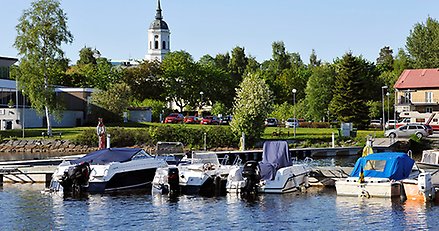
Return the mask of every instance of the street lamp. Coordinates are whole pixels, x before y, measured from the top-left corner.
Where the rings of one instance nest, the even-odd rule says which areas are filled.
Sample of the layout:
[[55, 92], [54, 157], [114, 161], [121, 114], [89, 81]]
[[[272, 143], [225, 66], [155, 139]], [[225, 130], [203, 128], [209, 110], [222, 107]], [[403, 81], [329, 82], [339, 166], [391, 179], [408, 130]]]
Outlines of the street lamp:
[[292, 89], [293, 97], [293, 101], [294, 117], [293, 125], [294, 127], [294, 138], [296, 138], [296, 120], [297, 122], [296, 116], [295, 101], [295, 95], [297, 91], [296, 89]]
[[384, 125], [385, 121], [385, 117], [384, 104], [384, 89], [386, 89], [389, 87], [387, 86], [382, 86], [382, 116], [383, 120], [382, 121], [382, 125], [383, 131], [385, 130], [385, 126]]
[[387, 120], [390, 120], [390, 93], [389, 90], [386, 94], [387, 98], [387, 111], [388, 109], [387, 114]]

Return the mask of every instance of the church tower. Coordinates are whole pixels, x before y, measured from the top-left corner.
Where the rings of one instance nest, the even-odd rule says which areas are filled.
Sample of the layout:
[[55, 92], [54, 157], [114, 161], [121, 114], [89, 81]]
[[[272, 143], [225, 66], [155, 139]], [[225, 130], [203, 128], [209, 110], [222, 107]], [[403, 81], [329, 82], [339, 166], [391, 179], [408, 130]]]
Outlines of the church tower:
[[165, 54], [170, 51], [170, 32], [167, 23], [163, 20], [161, 7], [160, 4], [160, 0], [158, 2], [155, 19], [150, 25], [148, 32], [148, 52], [146, 56], [146, 60], [157, 60], [161, 62], [164, 58]]

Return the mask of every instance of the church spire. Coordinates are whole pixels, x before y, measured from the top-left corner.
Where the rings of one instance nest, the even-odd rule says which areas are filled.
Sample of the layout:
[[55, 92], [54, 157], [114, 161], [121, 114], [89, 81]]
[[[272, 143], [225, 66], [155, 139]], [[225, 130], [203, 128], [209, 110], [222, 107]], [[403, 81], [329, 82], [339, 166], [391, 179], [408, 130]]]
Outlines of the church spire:
[[162, 15], [161, 11], [162, 12], [160, 4], [160, 0], [158, 0], [158, 6], [156, 11], [156, 15], [155, 18], [159, 20], [163, 19]]

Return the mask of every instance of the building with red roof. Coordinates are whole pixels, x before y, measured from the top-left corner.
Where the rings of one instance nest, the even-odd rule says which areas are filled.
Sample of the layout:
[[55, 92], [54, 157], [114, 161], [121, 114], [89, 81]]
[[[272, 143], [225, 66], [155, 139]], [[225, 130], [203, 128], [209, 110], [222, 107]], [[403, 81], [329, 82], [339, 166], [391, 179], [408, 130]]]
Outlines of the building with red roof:
[[431, 113], [434, 111], [439, 111], [439, 67], [434, 69], [408, 69], [403, 71], [394, 86], [395, 92], [395, 109], [397, 112], [410, 111], [417, 111], [421, 113]]

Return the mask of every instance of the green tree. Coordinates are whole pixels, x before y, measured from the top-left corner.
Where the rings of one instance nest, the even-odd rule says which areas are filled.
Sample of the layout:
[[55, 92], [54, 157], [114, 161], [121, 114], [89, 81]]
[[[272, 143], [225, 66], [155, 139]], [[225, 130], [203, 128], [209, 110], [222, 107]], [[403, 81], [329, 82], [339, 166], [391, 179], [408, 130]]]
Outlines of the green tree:
[[33, 107], [42, 115], [44, 110], [47, 121], [47, 131], [49, 135], [53, 134], [50, 120], [50, 114], [59, 114], [61, 109], [56, 99], [54, 88], [58, 81], [60, 76], [65, 72], [67, 65], [67, 61], [64, 57], [64, 53], [61, 47], [65, 42], [67, 44], [73, 42], [73, 37], [67, 26], [67, 16], [60, 7], [60, 3], [56, 0], [39, 0], [31, 3], [31, 7], [23, 12], [16, 27], [17, 35], [14, 45], [18, 50], [19, 55], [21, 56], [20, 69], [21, 74], [18, 78], [20, 88], [24, 90]]
[[78, 61], [77, 60], [77, 65], [93, 64], [97, 64], [95, 56], [95, 54], [91, 48], [89, 47], [85, 47], [81, 49], [79, 53], [79, 57], [80, 57]]
[[417, 23], [411, 31], [409, 36], [407, 38], [406, 44], [406, 48], [410, 56], [413, 60], [415, 68], [435, 68], [439, 67], [439, 22], [431, 17], [428, 17], [425, 24], [423, 23]]
[[360, 58], [354, 56], [349, 52], [343, 56], [341, 60], [337, 63], [336, 70], [337, 74], [335, 80], [335, 84], [333, 93], [333, 97], [329, 106], [331, 113], [337, 116], [338, 120], [342, 122], [353, 122], [355, 126], [361, 128], [365, 127], [368, 121], [368, 108], [366, 104], [367, 100], [364, 98], [366, 94], [366, 87], [367, 79], [365, 75], [365, 69]]
[[243, 131], [246, 136], [246, 141], [251, 144], [254, 144], [261, 136], [264, 130], [264, 120], [271, 109], [272, 101], [271, 94], [268, 85], [266, 85], [265, 81], [256, 74], [252, 74], [245, 76], [238, 89], [233, 108], [233, 118], [231, 125], [232, 130], [236, 135], [240, 136]]
[[306, 117], [316, 121], [319, 121], [328, 116], [328, 106], [332, 99], [332, 90], [334, 86], [335, 71], [332, 65], [323, 65], [321, 66], [316, 66], [313, 70], [311, 75], [307, 83], [306, 90], [306, 97], [305, 99], [307, 107], [308, 108]]
[[228, 110], [226, 106], [222, 103], [220, 102], [216, 102], [218, 103], [215, 103], [212, 107], [211, 113], [214, 115], [220, 115], [220, 114], [224, 116], [226, 116], [228, 114]]
[[289, 56], [286, 50], [285, 45], [283, 41], [272, 42], [272, 56], [274, 67], [277, 71], [278, 74], [282, 72], [283, 70], [288, 68], [291, 66], [289, 60]]
[[162, 94], [164, 90], [163, 84], [160, 78], [160, 63], [157, 61], [143, 61], [139, 66], [123, 69], [122, 80], [129, 85], [132, 92], [133, 97], [137, 100], [142, 101], [145, 99], [149, 99], [164, 100]]
[[321, 65], [321, 60], [318, 59], [316, 53], [314, 49], [313, 48], [310, 56], [310, 61], [309, 66], [312, 67], [316, 67]]
[[232, 50], [231, 54], [231, 58], [229, 64], [229, 68], [232, 79], [234, 82], [236, 87], [242, 80], [243, 76], [243, 75], [246, 69], [247, 64], [248, 60], [245, 54], [245, 50], [243, 47], [239, 47], [237, 46]]
[[130, 105], [131, 99], [131, 91], [129, 87], [126, 83], [115, 83], [108, 89], [104, 91], [99, 91], [92, 93], [92, 102], [96, 105], [116, 115], [119, 120], [122, 116], [122, 113], [127, 110], [128, 106]]
[[192, 56], [188, 53], [184, 51], [175, 51], [167, 54], [161, 65], [162, 78], [164, 89], [164, 96], [169, 100], [173, 100], [182, 112], [186, 105], [195, 105], [200, 99], [199, 93], [201, 90], [199, 82], [199, 69], [197, 64], [193, 60]]
[[394, 70], [393, 69], [393, 64], [394, 60], [393, 55], [393, 50], [388, 46], [384, 46], [386, 47], [381, 48], [379, 55], [379, 56], [376, 61], [377, 67], [381, 72], [390, 71]]

